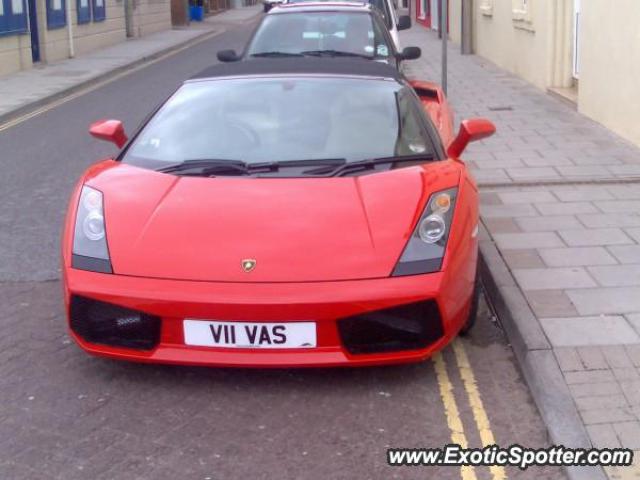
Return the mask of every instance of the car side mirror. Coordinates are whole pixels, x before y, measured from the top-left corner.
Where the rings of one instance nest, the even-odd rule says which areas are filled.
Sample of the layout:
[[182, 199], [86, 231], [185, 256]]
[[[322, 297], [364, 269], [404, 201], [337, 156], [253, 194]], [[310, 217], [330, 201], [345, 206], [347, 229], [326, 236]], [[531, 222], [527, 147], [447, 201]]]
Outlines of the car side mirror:
[[126, 143], [128, 139], [122, 122], [118, 120], [100, 120], [90, 125], [89, 134], [96, 138], [114, 143], [118, 148], [122, 148]]
[[421, 49], [418, 47], [413, 46], [411, 47], [405, 47], [399, 56], [401, 60], [412, 60], [420, 58], [421, 54]]
[[479, 118], [474, 118], [462, 121], [459, 132], [455, 139], [452, 141], [447, 150], [447, 153], [450, 158], [459, 158], [462, 153], [470, 142], [477, 141], [489, 137], [495, 133], [496, 129], [495, 125], [490, 120]]
[[234, 62], [239, 60], [240, 58], [234, 50], [222, 50], [217, 52], [217, 57], [220, 62]]
[[410, 16], [406, 15], [404, 15], [399, 17], [397, 27], [398, 31], [403, 30], [405, 30], [411, 28], [411, 20]]

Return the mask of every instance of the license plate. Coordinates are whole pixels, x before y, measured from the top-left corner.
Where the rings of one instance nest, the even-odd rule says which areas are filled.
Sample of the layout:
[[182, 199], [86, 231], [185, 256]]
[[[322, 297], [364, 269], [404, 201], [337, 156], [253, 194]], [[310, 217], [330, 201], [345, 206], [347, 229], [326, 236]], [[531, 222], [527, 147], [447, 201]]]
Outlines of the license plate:
[[183, 324], [185, 343], [186, 345], [234, 348], [312, 348], [316, 347], [316, 326], [314, 322], [264, 323], [209, 321], [185, 319]]

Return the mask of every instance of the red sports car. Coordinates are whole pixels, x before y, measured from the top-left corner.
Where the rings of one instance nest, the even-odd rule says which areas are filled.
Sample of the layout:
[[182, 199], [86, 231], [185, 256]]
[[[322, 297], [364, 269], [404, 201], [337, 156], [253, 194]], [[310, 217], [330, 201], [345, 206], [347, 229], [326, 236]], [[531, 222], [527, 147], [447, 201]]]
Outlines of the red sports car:
[[475, 184], [460, 156], [468, 142], [489, 136], [496, 130], [488, 120], [466, 120], [454, 138], [452, 114], [440, 88], [428, 82], [408, 82], [396, 69], [376, 62], [348, 59], [297, 58], [249, 61], [215, 66], [183, 84], [128, 141], [121, 122], [107, 119], [93, 124], [89, 132], [122, 148], [118, 156], [96, 163], [85, 172], [71, 196], [62, 248], [65, 299], [72, 337], [89, 353], [125, 360], [184, 364], [252, 367], [370, 365], [424, 360], [473, 324], [478, 293], [477, 278], [478, 192]]

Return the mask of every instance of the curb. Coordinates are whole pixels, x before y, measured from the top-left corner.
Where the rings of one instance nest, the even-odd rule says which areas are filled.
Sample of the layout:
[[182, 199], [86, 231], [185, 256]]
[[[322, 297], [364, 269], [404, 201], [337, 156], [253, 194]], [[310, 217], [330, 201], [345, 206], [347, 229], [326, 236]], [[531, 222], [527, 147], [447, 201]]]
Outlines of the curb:
[[79, 91], [98, 84], [104, 81], [107, 83], [114, 79], [110, 78], [105, 79], [105, 75], [111, 77], [122, 73], [130, 69], [141, 66], [182, 49], [205, 41], [226, 31], [226, 28], [214, 28], [196, 36], [163, 49], [136, 59], [126, 64], [114, 68], [96, 75], [67, 88], [25, 104], [13, 110], [0, 115], [0, 125], [17, 119], [51, 103], [64, 98]]
[[[523, 375], [545, 424], [552, 444], [575, 448], [593, 448], [554, 354], [538, 320], [535, 316], [484, 225], [480, 225], [480, 272], [484, 289], [496, 314], [502, 325], [511, 344]], [[563, 467], [570, 480], [607, 480], [602, 467]]]

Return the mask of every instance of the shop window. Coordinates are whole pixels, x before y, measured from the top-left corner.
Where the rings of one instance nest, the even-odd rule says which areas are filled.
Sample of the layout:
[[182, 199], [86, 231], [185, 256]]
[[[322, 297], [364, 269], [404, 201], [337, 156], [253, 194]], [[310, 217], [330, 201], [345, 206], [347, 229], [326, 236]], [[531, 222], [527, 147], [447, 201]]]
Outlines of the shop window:
[[9, 35], [23, 33], [27, 32], [27, 11], [26, 9], [25, 0], [0, 0], [0, 35]]
[[91, 22], [91, 8], [89, 0], [76, 0], [77, 12], [77, 24], [83, 24]]
[[46, 0], [47, 14], [47, 25], [49, 29], [63, 28], [66, 24], [66, 5], [65, 0]]

